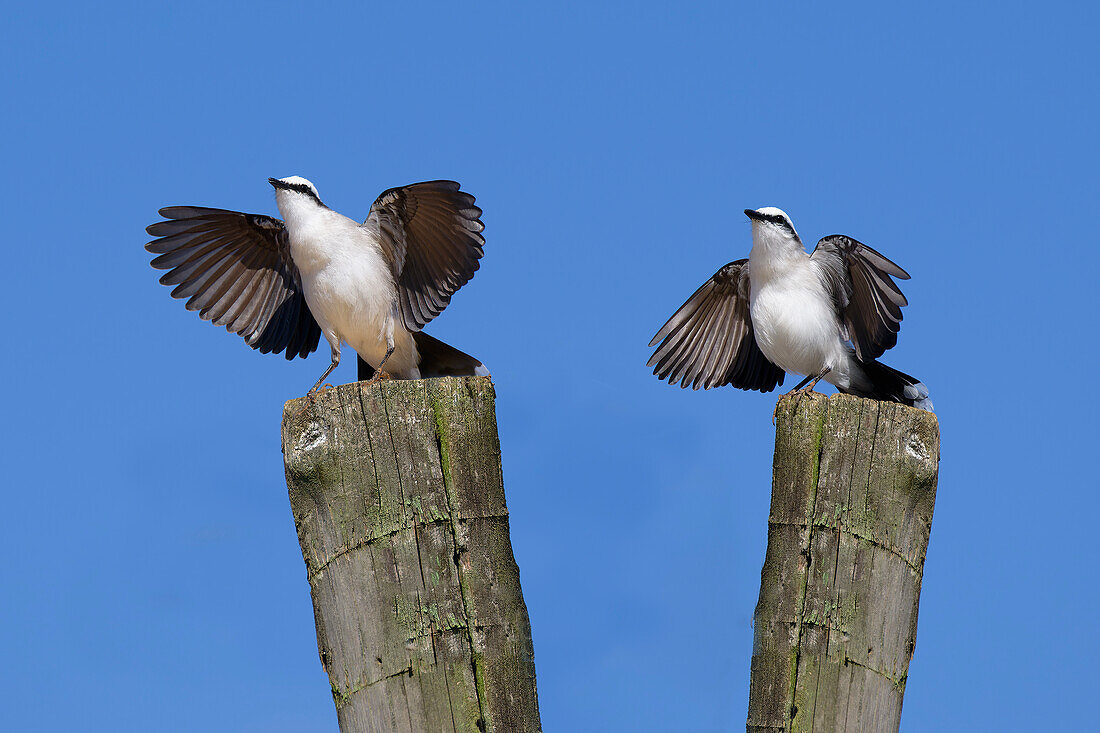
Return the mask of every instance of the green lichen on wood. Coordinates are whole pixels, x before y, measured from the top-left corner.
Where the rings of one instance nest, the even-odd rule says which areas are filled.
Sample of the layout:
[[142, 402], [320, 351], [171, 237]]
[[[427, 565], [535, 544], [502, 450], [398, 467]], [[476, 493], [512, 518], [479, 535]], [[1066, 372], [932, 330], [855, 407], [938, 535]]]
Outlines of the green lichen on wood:
[[289, 403], [284, 413], [283, 441], [291, 503], [313, 594], [320, 655], [329, 677], [342, 731], [389, 730], [393, 720], [410, 718], [413, 730], [538, 731], [539, 723], [530, 632], [508, 536], [491, 382], [483, 377], [344, 385], [312, 398]]
[[[443, 475], [444, 485], [450, 487], [452, 483], [450, 475], [450, 457], [447, 436], [447, 421], [438, 399], [433, 395], [430, 403], [434, 420], [437, 441], [440, 454], [440, 464]], [[448, 490], [448, 497], [453, 489]]]
[[[454, 416], [447, 414], [449, 405], [442, 404], [439, 395], [432, 393], [431, 398], [431, 405], [436, 427], [436, 439], [438, 444], [443, 481], [448, 503], [448, 512], [451, 518], [454, 541], [454, 559], [462, 605], [469, 619], [473, 605], [469, 579], [463, 568], [461, 557], [466, 550], [464, 543], [458, 539], [465, 535], [460, 524], [463, 520], [461, 516], [458, 494], [451, 474], [450, 441], [447, 428]], [[491, 714], [488, 709], [484, 664], [476, 642], [474, 629], [469, 629], [471, 661], [476, 692], [478, 712], [478, 718], [482, 723], [482, 729], [491, 723]]]
[[748, 726], [749, 731], [809, 731], [896, 730], [915, 630], [920, 579], [933, 510], [938, 456], [938, 426], [933, 415], [915, 409], [843, 395], [828, 397], [812, 395], [782, 397], [776, 409], [777, 431], [768, 545], [756, 615]]

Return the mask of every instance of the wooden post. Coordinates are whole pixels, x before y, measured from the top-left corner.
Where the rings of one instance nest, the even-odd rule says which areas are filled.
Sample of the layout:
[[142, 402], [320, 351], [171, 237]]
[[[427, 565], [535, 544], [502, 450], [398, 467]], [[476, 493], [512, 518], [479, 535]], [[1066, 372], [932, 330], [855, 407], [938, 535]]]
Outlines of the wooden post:
[[914, 648], [921, 579], [933, 513], [939, 458], [939, 428], [935, 415], [917, 409], [845, 395], [782, 397], [778, 406], [768, 544], [755, 616], [748, 722], [748, 733], [795, 731], [875, 733], [898, 730], [908, 668]]
[[321, 661], [329, 677], [342, 733], [443, 731], [519, 733], [540, 731], [531, 632], [509, 536], [492, 383], [488, 378], [470, 377], [344, 385], [285, 404], [282, 439], [291, 506], [311, 588]]

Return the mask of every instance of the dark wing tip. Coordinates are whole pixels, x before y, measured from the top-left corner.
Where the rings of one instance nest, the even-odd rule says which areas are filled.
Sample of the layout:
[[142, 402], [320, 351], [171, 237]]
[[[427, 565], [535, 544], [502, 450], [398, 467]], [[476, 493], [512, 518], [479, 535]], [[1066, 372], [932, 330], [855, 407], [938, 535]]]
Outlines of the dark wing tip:
[[410, 189], [419, 187], [424, 188], [431, 187], [451, 191], [457, 191], [461, 188], [461, 184], [457, 181], [446, 179], [436, 179], [417, 182], [395, 187], [388, 189], [385, 193], [392, 191], [399, 191], [405, 189]]
[[164, 220], [153, 223], [145, 227], [147, 234], [158, 237], [167, 236], [173, 233], [172, 227], [179, 226], [172, 223], [188, 217], [183, 212], [187, 211], [191, 207], [177, 206], [163, 207], [158, 210], [158, 213]]
[[219, 210], [202, 207], [182, 205], [178, 205], [160, 208], [157, 213], [166, 219], [175, 220], [193, 218], [208, 213], [218, 213]]
[[316, 348], [320, 330], [304, 302], [297, 271], [289, 257], [282, 223], [270, 217], [203, 207], [176, 206], [159, 209], [166, 220], [149, 225], [145, 231], [158, 238], [144, 245], [146, 250], [159, 255], [150, 263], [154, 269], [169, 270], [158, 279], [161, 284], [176, 287], [170, 292], [173, 298], [186, 299], [185, 310], [198, 311], [200, 317], [242, 337], [247, 345], [263, 353], [287, 351], [288, 357], [305, 356]]

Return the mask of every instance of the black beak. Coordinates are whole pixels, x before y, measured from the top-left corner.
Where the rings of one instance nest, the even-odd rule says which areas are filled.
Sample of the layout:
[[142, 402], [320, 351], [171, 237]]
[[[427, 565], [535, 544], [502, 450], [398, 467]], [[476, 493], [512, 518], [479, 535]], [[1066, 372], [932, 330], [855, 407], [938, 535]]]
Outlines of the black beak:
[[750, 209], [745, 209], [744, 212], [746, 216], [755, 221], [766, 221], [765, 217], [761, 214], [754, 210]]
[[271, 185], [277, 189], [284, 189], [288, 187], [284, 182], [278, 179], [272, 178], [267, 179]]

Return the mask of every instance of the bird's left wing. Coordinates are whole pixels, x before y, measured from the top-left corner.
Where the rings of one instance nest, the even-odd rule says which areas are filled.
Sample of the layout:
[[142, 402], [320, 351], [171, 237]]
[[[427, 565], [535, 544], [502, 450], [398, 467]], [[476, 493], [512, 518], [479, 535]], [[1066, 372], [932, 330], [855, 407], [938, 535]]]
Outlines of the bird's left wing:
[[654, 374], [672, 384], [679, 382], [682, 388], [707, 389], [728, 384], [747, 390], [770, 391], [783, 382], [784, 371], [767, 359], [757, 345], [748, 308], [749, 285], [748, 260], [742, 259], [726, 265], [696, 291], [676, 312], [656, 334], [649, 345], [660, 344], [646, 365], [654, 367]]
[[899, 266], [867, 245], [845, 235], [830, 235], [820, 240], [810, 258], [841, 315], [841, 321], [845, 331], [841, 336], [851, 341], [860, 360], [865, 361], [877, 358], [896, 344], [902, 318], [901, 307], [907, 305], [907, 300], [890, 276], [909, 280], [909, 274]]
[[402, 320], [410, 331], [419, 331], [448, 305], [453, 294], [474, 276], [483, 255], [483, 225], [479, 218], [482, 213], [473, 196], [460, 190], [460, 184], [452, 181], [431, 181], [390, 189], [382, 193], [374, 203], [363, 226], [375, 232], [390, 262], [398, 286]]
[[202, 207], [177, 206], [160, 209], [159, 214], [168, 220], [149, 225], [146, 232], [158, 238], [146, 244], [147, 251], [159, 255], [150, 262], [155, 269], [170, 270], [159, 279], [162, 284], [175, 286], [172, 297], [187, 298], [186, 309], [199, 311], [200, 317], [243, 337], [249, 346], [264, 353], [285, 351], [287, 360], [306, 356], [317, 348], [321, 331], [304, 298], [300, 274], [290, 255], [286, 230], [283, 221], [270, 217]]

